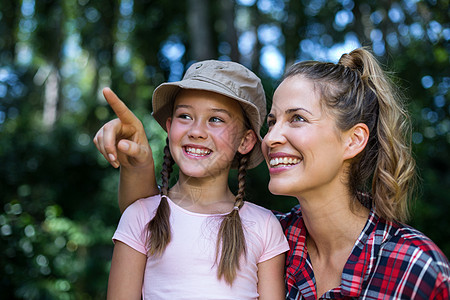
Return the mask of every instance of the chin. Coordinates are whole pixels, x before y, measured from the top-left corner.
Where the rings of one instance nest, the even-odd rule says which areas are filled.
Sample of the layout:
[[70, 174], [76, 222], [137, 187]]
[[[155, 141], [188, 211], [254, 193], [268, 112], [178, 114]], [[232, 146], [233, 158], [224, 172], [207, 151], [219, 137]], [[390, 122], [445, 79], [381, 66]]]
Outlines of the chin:
[[296, 197], [295, 196], [293, 192], [292, 185], [290, 184], [283, 183], [277, 180], [270, 180], [269, 183], [268, 188], [271, 193], [275, 195], [292, 196]]
[[203, 170], [193, 170], [195, 171], [189, 170], [191, 171], [183, 172], [184, 175], [188, 177], [199, 178], [203, 178], [208, 176], [208, 173]]

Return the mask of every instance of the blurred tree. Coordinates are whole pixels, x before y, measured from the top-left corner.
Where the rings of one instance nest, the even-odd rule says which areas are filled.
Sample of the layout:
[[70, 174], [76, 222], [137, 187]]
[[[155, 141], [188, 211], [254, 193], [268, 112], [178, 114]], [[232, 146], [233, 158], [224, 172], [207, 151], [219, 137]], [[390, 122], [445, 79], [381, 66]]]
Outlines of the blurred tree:
[[[180, 79], [186, 68], [194, 61], [207, 58], [231, 59], [242, 62], [262, 77], [269, 101], [285, 67], [298, 60], [313, 59], [336, 61], [341, 54], [361, 45], [370, 46], [379, 59], [394, 73], [403, 93], [407, 96], [414, 124], [413, 137], [414, 148], [422, 181], [420, 194], [413, 207], [412, 225], [426, 233], [450, 256], [450, 243], [448, 234], [450, 205], [450, 150], [449, 47], [450, 33], [448, 13], [448, 0], [419, 1], [405, 0], [395, 1], [341, 0], [327, 1], [259, 0], [219, 1], [191, 0], [187, 1], [141, 0], [41, 0], [2, 0], [0, 4], [0, 197], [2, 206], [0, 212], [0, 288], [5, 299], [104, 299], [112, 248], [111, 237], [119, 218], [116, 195], [118, 172], [106, 164], [91, 142], [93, 135], [102, 124], [114, 117], [100, 93], [103, 87], [111, 86], [144, 123], [153, 149], [157, 167], [161, 158], [164, 133], [150, 116], [150, 99], [154, 88], [163, 81]], [[271, 195], [267, 190], [268, 173], [264, 164], [249, 172], [248, 199], [270, 208], [285, 211], [297, 203], [295, 199]], [[236, 189], [234, 178], [230, 183]]]
[[17, 41], [15, 32], [14, 32], [17, 27], [19, 12], [20, 4], [16, 1], [4, 1], [1, 5], [1, 11], [2, 21], [0, 24], [0, 44], [2, 49], [1, 53], [0, 60], [2, 64], [9, 64], [13, 63], [16, 44]]
[[212, 42], [212, 34], [210, 18], [209, 0], [187, 0], [187, 17], [189, 32], [190, 42], [192, 50], [192, 59], [199, 60], [211, 59], [216, 57]]

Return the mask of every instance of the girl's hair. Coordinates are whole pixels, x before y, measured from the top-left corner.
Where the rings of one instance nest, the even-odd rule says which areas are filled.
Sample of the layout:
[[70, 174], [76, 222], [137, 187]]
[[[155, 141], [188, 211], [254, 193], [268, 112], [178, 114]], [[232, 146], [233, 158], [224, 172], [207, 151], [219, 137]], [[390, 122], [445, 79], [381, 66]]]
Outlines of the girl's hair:
[[[359, 48], [342, 56], [337, 64], [313, 61], [300, 62], [292, 66], [285, 75], [284, 79], [298, 75], [311, 80], [318, 89], [320, 93], [322, 104], [335, 117], [337, 126], [342, 131], [348, 130], [358, 123], [365, 123], [368, 127], [370, 133], [366, 148], [352, 160], [349, 170], [348, 184], [351, 193], [365, 206], [374, 206], [378, 215], [388, 220], [406, 221], [409, 215], [408, 210], [408, 200], [411, 195], [413, 184], [415, 180], [415, 162], [411, 153], [410, 135], [411, 131], [409, 116], [393, 84], [381, 68], [378, 62], [370, 52], [363, 48]], [[371, 192], [364, 191], [371, 184]], [[371, 200], [367, 201], [367, 194], [371, 196]]]
[[[223, 277], [227, 283], [231, 285], [236, 276], [236, 273], [239, 268], [239, 261], [242, 255], [246, 256], [246, 244], [244, 232], [239, 212], [244, 203], [245, 189], [245, 178], [247, 166], [248, 156], [237, 154], [239, 162], [238, 171], [238, 191], [235, 199], [234, 208], [230, 213], [224, 216], [219, 229], [217, 242], [216, 245], [216, 262], [218, 265], [218, 278]], [[217, 262], [219, 256], [220, 254], [220, 260]]]
[[161, 256], [171, 239], [170, 219], [170, 208], [167, 200], [169, 185], [169, 180], [173, 167], [174, 161], [171, 155], [169, 145], [169, 141], [167, 137], [166, 141], [166, 145], [164, 149], [164, 153], [163, 164], [161, 174], [162, 179], [161, 192], [161, 200], [154, 217], [148, 224], [148, 237], [149, 255], [157, 257]]
[[[249, 154], [243, 155], [236, 153], [236, 157], [238, 161], [238, 191], [235, 199], [234, 208], [230, 213], [224, 216], [219, 228], [216, 246], [216, 263], [218, 267], [217, 275], [219, 279], [223, 277], [228, 284], [232, 285], [239, 267], [239, 262], [242, 255], [246, 256], [246, 242], [239, 211], [244, 204], [245, 178]], [[164, 159], [161, 173], [162, 177], [161, 196], [161, 200], [154, 217], [148, 224], [148, 233], [147, 237], [149, 249], [149, 255], [157, 257], [161, 256], [171, 239], [170, 220], [170, 208], [167, 199], [169, 187], [169, 179], [174, 161], [170, 153], [169, 142], [167, 137], [164, 152]], [[245, 124], [246, 128], [250, 128], [248, 120], [244, 113]]]

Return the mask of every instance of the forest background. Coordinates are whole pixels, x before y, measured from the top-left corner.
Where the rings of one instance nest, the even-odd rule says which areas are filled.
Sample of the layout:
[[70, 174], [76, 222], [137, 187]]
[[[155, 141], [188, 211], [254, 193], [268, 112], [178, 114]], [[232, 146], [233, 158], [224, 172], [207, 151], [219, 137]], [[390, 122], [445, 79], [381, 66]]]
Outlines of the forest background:
[[[450, 257], [450, 251], [450, 131], [449, 64], [450, 16], [448, 0], [353, 1], [349, 0], [222, 0], [218, 1], [198, 0], [175, 1], [151, 0], [0, 0], [0, 287], [2, 299], [104, 299], [113, 245], [111, 238], [120, 216], [117, 201], [118, 171], [109, 166], [91, 142], [95, 132], [114, 115], [101, 95], [101, 89], [110, 85], [144, 123], [154, 152], [156, 166], [160, 165], [164, 133], [150, 116], [152, 91], [160, 82], [178, 80], [192, 62], [210, 58], [242, 62], [262, 78], [269, 104], [274, 90], [285, 68], [295, 61], [309, 59], [337, 61], [340, 55], [360, 46], [369, 46], [387, 69], [391, 70], [407, 99], [413, 122], [413, 146], [421, 180], [418, 197], [413, 204], [410, 224], [427, 234]], [[249, 171], [248, 200], [272, 209], [287, 211], [296, 203], [295, 199], [271, 195], [267, 189], [268, 175], [265, 165]]]

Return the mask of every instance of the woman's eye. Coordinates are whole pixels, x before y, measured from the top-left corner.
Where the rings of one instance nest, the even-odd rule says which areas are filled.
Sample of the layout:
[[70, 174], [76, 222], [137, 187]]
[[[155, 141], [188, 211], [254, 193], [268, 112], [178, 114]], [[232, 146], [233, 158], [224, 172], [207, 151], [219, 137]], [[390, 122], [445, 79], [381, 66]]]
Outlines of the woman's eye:
[[306, 122], [306, 118], [305, 120], [302, 116], [298, 115], [294, 115], [292, 118], [292, 122]]
[[267, 122], [267, 126], [270, 127], [275, 125], [276, 121], [273, 119], [268, 119]]

